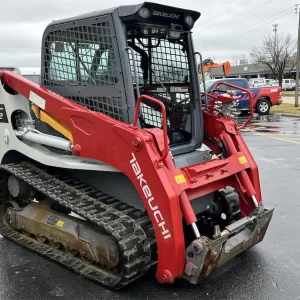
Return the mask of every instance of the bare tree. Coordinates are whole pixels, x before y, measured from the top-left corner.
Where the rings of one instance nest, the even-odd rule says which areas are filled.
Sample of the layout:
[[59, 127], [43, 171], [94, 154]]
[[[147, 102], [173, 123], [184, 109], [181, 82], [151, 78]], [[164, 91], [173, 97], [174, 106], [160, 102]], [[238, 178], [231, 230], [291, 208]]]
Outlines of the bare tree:
[[241, 64], [241, 61], [247, 61], [247, 54], [240, 54], [238, 55], [236, 54], [232, 56], [231, 63], [233, 66], [237, 66]]
[[235, 55], [232, 56], [231, 63], [233, 66], [237, 66], [239, 63], [239, 56], [235, 54]]
[[291, 34], [283, 34], [280, 36], [276, 35], [272, 35], [266, 36], [260, 46], [254, 46], [250, 54], [251, 59], [255, 63], [259, 63], [265, 65], [270, 69], [274, 76], [279, 82], [279, 84], [282, 88], [282, 81], [285, 73], [290, 73], [296, 63], [295, 57], [296, 49], [296, 41], [293, 39]]
[[239, 58], [239, 62], [243, 61], [244, 62], [248, 62], [248, 55], [244, 53], [245, 54], [240, 54]]
[[296, 65], [297, 63], [297, 52], [295, 51], [291, 58], [291, 59], [287, 65], [287, 70], [288, 68], [289, 75], [291, 75], [291, 72]]

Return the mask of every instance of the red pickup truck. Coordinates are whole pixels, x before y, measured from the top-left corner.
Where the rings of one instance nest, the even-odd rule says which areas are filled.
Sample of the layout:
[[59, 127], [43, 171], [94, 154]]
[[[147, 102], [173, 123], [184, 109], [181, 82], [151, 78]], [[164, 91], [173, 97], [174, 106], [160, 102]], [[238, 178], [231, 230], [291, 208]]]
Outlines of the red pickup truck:
[[[282, 103], [281, 96], [281, 90], [280, 86], [262, 87], [254, 88], [250, 88], [247, 79], [243, 78], [227, 78], [223, 79], [219, 79], [211, 80], [206, 81], [206, 91], [209, 92], [214, 89], [215, 84], [221, 81], [225, 82], [247, 89], [251, 91], [253, 95], [253, 107], [256, 112], [261, 115], [265, 115], [269, 114], [270, 108], [275, 105], [279, 105]], [[236, 96], [240, 96], [240, 99], [234, 102], [233, 111], [243, 113], [250, 111], [250, 100], [248, 94], [245, 93], [239, 90], [235, 90]], [[232, 89], [227, 86], [219, 85], [218, 90], [222, 91], [226, 91]]]

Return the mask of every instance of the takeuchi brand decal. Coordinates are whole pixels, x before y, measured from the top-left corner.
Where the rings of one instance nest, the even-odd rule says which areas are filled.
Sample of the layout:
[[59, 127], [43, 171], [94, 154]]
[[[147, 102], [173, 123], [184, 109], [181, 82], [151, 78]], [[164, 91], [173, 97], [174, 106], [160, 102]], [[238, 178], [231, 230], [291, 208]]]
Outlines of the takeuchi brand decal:
[[164, 12], [158, 11], [153, 11], [153, 15], [156, 16], [158, 16], [166, 18], [179, 19], [180, 15], [171, 13]]
[[156, 204], [150, 188], [147, 182], [144, 178], [139, 164], [134, 154], [135, 153], [132, 153], [132, 157], [133, 157], [130, 161], [130, 163], [138, 181], [141, 188], [147, 200], [147, 202], [150, 208], [153, 212], [154, 217], [158, 225], [162, 232], [162, 234], [165, 240], [171, 238], [171, 235], [168, 229], [166, 229], [165, 225], [166, 225], [162, 214], [157, 204]]

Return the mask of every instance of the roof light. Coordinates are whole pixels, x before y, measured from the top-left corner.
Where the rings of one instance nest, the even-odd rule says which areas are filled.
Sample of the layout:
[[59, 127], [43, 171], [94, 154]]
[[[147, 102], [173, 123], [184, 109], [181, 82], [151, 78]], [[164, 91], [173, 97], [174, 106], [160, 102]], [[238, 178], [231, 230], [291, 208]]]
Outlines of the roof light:
[[138, 13], [140, 17], [145, 19], [149, 17], [150, 16], [150, 12], [148, 8], [144, 7], [142, 7], [138, 12]]
[[186, 24], [191, 27], [193, 26], [194, 21], [192, 17], [193, 16], [186, 16], [185, 19]]
[[180, 38], [180, 32], [176, 31], [171, 31], [173, 30], [169, 31], [169, 38], [173, 39], [177, 39]]

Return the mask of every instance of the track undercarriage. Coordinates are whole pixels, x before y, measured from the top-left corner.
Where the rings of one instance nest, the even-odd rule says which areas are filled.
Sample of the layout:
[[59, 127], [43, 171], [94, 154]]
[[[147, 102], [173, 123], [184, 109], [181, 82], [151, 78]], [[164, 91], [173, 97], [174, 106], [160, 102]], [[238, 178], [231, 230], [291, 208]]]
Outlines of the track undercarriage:
[[[150, 267], [156, 265], [155, 252], [155, 240], [153, 227], [147, 213], [140, 211], [116, 199], [98, 191], [76, 180], [54, 168], [43, 169], [28, 163], [20, 164], [2, 165], [1, 170], [1, 218], [0, 233], [4, 236], [25, 247], [65, 266], [105, 286], [112, 288], [120, 288], [144, 275]], [[55, 234], [54, 229], [59, 230], [71, 221], [67, 214], [70, 210], [84, 219], [83, 223], [93, 229], [94, 236], [89, 235], [89, 240], [96, 241], [95, 235], [97, 231], [101, 237], [99, 243], [95, 248], [103, 246], [109, 236], [111, 249], [102, 249], [104, 258], [109, 257], [109, 250], [113, 251], [117, 250], [118, 261], [110, 262], [106, 259], [102, 259], [102, 263], [93, 256], [93, 249], [89, 243], [85, 248], [77, 242], [78, 249], [69, 247], [68, 241], [80, 240], [75, 238], [67, 240], [71, 232]], [[41, 200], [45, 198], [59, 204], [51, 213], [47, 205], [44, 212], [50, 219], [48, 226], [52, 226], [52, 234], [45, 236], [46, 229], [42, 227], [40, 222], [37, 226], [29, 226], [30, 222], [19, 222], [17, 229], [16, 214], [34, 204], [37, 206], [32, 208], [33, 213], [31, 221], [35, 220], [43, 205], [32, 202], [35, 198]], [[27, 195], [21, 194], [14, 199], [10, 194], [8, 187], [8, 179], [12, 176], [19, 184], [19, 192], [26, 190]], [[26, 183], [30, 189], [25, 188]], [[72, 246], [77, 245], [73, 241]], [[63, 237], [59, 241], [58, 237]]]

